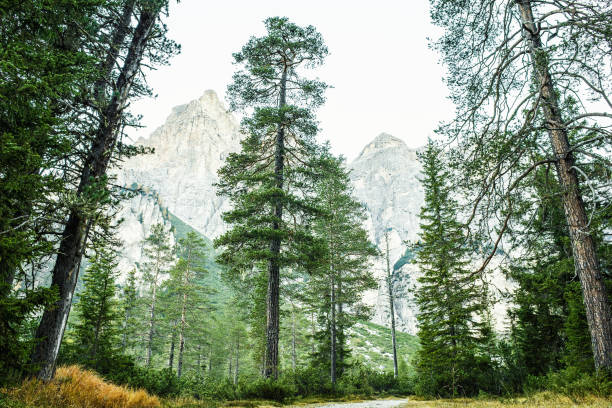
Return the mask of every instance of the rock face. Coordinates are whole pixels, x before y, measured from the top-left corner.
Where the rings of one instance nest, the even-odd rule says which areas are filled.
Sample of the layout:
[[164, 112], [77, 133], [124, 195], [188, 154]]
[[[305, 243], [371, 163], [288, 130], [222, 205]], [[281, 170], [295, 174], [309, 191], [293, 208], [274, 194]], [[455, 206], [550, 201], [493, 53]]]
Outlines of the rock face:
[[390, 264], [393, 271], [393, 285], [396, 296], [395, 307], [397, 325], [400, 330], [415, 333], [416, 325], [411, 287], [415, 280], [415, 267], [408, 264], [397, 270], [393, 270], [396, 263], [402, 256], [406, 247], [405, 241], [415, 241], [419, 230], [419, 213], [425, 196], [419, 180], [421, 167], [417, 159], [417, 150], [408, 148], [404, 141], [383, 132], [366, 146], [355, 160], [350, 165], [355, 197], [366, 206], [368, 218], [365, 225], [372, 240], [384, 255], [374, 261], [373, 273], [379, 282], [379, 291], [366, 294], [366, 302], [375, 305], [374, 322], [386, 325], [390, 320], [388, 291], [386, 283], [386, 250], [385, 231], [388, 236]]
[[222, 165], [228, 153], [239, 151], [241, 136], [237, 122], [220, 101], [214, 91], [206, 91], [202, 97], [187, 104], [175, 107], [164, 125], [154, 131], [149, 139], [141, 139], [136, 143], [156, 149], [154, 154], [138, 156], [124, 163], [119, 181], [128, 186], [135, 184], [146, 187], [158, 194], [160, 205], [169, 209], [172, 213], [197, 230], [209, 237], [217, 237], [224, 229], [220, 216], [224, 209], [224, 199], [217, 197], [213, 185], [218, 179], [216, 172]]
[[238, 123], [222, 104], [215, 92], [208, 90], [198, 99], [174, 108], [163, 126], [155, 130], [148, 139], [139, 139], [136, 144], [154, 148], [154, 154], [137, 156], [126, 161], [117, 175], [117, 182], [122, 185], [142, 188], [147, 192], [128, 201], [119, 215], [125, 220], [121, 225], [119, 235], [125, 244], [124, 258], [120, 266], [124, 271], [136, 266], [141, 260], [141, 242], [148, 234], [152, 224], [161, 223], [170, 228], [167, 214], [168, 210], [187, 224], [208, 237], [213, 238], [225, 230], [220, 215], [227, 208], [224, 199], [216, 196], [213, 185], [218, 179], [216, 172], [220, 168], [228, 154], [239, 150], [241, 137]]

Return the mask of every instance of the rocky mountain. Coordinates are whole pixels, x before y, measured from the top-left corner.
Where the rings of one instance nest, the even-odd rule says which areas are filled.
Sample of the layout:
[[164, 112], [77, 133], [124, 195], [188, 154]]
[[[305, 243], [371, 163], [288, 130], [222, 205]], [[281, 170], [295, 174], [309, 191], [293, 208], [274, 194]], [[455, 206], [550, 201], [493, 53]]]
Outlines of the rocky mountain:
[[[216, 196], [213, 184], [218, 180], [216, 172], [228, 154], [239, 150], [241, 137], [238, 124], [213, 91], [207, 91], [198, 99], [174, 108], [163, 126], [154, 131], [148, 139], [140, 139], [137, 143], [154, 149], [154, 153], [127, 160], [117, 175], [118, 183], [130, 187], [143, 191], [125, 204], [119, 216], [124, 219], [119, 234], [125, 245], [124, 256], [119, 267], [125, 271], [138, 266], [142, 257], [142, 240], [148, 235], [151, 225], [161, 222], [177, 236], [177, 230], [192, 229], [213, 240], [225, 230], [220, 214], [228, 208], [227, 200]], [[393, 283], [397, 295], [395, 304], [396, 318], [399, 329], [411, 333], [416, 331], [415, 307], [412, 300], [418, 269], [407, 262], [406, 242], [416, 240], [419, 227], [419, 214], [423, 199], [423, 191], [419, 182], [420, 170], [416, 150], [408, 148], [403, 141], [383, 132], [363, 148], [360, 155], [350, 164], [351, 177], [356, 197], [365, 204], [367, 211], [366, 227], [372, 240], [381, 250], [385, 251], [385, 232], [388, 233], [390, 259], [393, 266]], [[385, 258], [375, 259], [372, 272], [379, 282], [379, 289], [367, 294], [365, 301], [375, 307], [374, 323], [386, 325], [389, 321]]]
[[[402, 330], [414, 333], [416, 328], [416, 320], [414, 314], [414, 308], [411, 304], [411, 275], [408, 264], [405, 268], [394, 267], [402, 257], [406, 249], [405, 242], [416, 240], [419, 227], [419, 214], [424, 198], [423, 190], [419, 181], [421, 167], [417, 159], [417, 150], [409, 148], [402, 140], [383, 132], [363, 148], [361, 153], [350, 165], [354, 192], [358, 200], [365, 204], [367, 211], [366, 227], [372, 240], [384, 254], [386, 250], [385, 231], [388, 237], [390, 261], [393, 270], [394, 289], [397, 293], [395, 305], [398, 327]], [[376, 306], [374, 320], [377, 324], [387, 324], [389, 320], [389, 306], [388, 291], [385, 278], [386, 274], [386, 259], [382, 257], [374, 261], [374, 273], [379, 282], [379, 291], [365, 295], [367, 302]]]
[[239, 151], [241, 136], [238, 123], [222, 104], [215, 92], [208, 90], [200, 98], [174, 108], [164, 124], [153, 132], [148, 139], [141, 138], [136, 143], [154, 149], [154, 153], [135, 157], [126, 161], [117, 175], [118, 184], [145, 191], [126, 203], [119, 215], [123, 220], [119, 234], [125, 245], [125, 256], [120, 267], [124, 270], [137, 266], [141, 259], [141, 242], [148, 235], [151, 225], [162, 222], [169, 230], [173, 225], [172, 220], [178, 219], [207, 237], [214, 238], [224, 231], [220, 215], [226, 208], [225, 200], [216, 196], [213, 184], [218, 180], [216, 172], [229, 153]]

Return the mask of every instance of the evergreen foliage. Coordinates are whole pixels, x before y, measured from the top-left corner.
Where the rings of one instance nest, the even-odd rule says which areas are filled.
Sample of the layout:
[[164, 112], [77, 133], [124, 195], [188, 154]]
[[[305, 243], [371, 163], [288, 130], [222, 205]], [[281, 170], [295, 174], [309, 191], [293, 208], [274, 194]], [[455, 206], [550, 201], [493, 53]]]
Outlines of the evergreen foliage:
[[320, 329], [316, 334], [317, 348], [316, 353], [312, 356], [314, 365], [323, 366], [330, 374], [332, 384], [344, 372], [349, 363], [350, 352], [347, 340], [347, 333], [358, 320], [370, 318], [371, 309], [360, 301], [364, 292], [376, 288], [377, 284], [371, 273], [371, 259], [379, 253], [375, 246], [369, 241], [367, 233], [363, 227], [364, 217], [364, 206], [354, 199], [348, 171], [344, 160], [327, 154], [322, 157], [320, 166], [323, 175], [317, 183], [316, 190], [319, 206], [323, 214], [314, 221], [313, 229], [324, 245], [324, 254], [318, 258], [318, 267], [308, 276], [306, 289], [299, 298], [315, 311]]
[[[540, 196], [532, 193], [534, 185], [530, 176], [538, 169], [546, 169], [559, 185], [559, 197], [571, 247], [575, 273], [580, 280], [596, 369], [612, 370], [612, 311], [605, 284], [606, 269], [602, 265], [597, 246], [597, 233], [591, 222], [593, 205], [588, 202], [608, 195], [610, 159], [609, 154], [609, 112], [601, 112], [599, 106], [610, 108], [610, 80], [612, 58], [609, 21], [612, 15], [610, 2], [546, 2], [531, 0], [504, 2], [493, 0], [473, 1], [431, 0], [431, 21], [445, 30], [431, 46], [439, 51], [448, 71], [446, 81], [457, 109], [454, 121], [441, 125], [439, 130], [453, 147], [450, 163], [455, 169], [457, 190], [462, 192], [469, 210], [467, 217], [472, 230], [478, 230], [494, 243], [479, 271], [483, 271], [503, 243], [505, 234], [511, 230], [517, 235], [521, 230], [512, 217], [526, 213], [535, 217]], [[590, 168], [609, 174], [605, 180], [590, 177]]]
[[159, 297], [160, 286], [164, 277], [168, 274], [173, 260], [173, 250], [170, 244], [170, 236], [162, 224], [156, 224], [151, 227], [150, 233], [143, 242], [143, 252], [146, 260], [143, 266], [143, 280], [147, 288], [147, 292], [145, 296], [146, 312], [146, 336], [144, 340], [146, 346], [145, 365], [150, 366], [154, 350], [156, 346], [158, 324], [157, 309]]
[[318, 148], [314, 139], [318, 130], [313, 111], [324, 102], [323, 92], [326, 88], [325, 83], [300, 76], [303, 69], [320, 65], [328, 52], [319, 33], [311, 26], [303, 28], [292, 23], [286, 18], [273, 17], [265, 20], [267, 35], [260, 37], [252, 37], [240, 52], [234, 54], [235, 62], [243, 68], [234, 74], [234, 82], [227, 88], [232, 109], [253, 108], [252, 113], [243, 120], [243, 129], [247, 136], [242, 142], [242, 152], [230, 154], [224, 167], [219, 170], [218, 194], [228, 197], [234, 208], [223, 215], [224, 221], [230, 225], [230, 230], [216, 240], [215, 245], [224, 248], [219, 260], [237, 277], [250, 272], [259, 273], [253, 265], [266, 264], [268, 271], [267, 283], [265, 376], [275, 378], [278, 373], [278, 348], [280, 309], [280, 271], [292, 267], [307, 268], [319, 247], [309, 227], [310, 222], [317, 213], [313, 182], [317, 175], [316, 160]]
[[468, 269], [469, 254], [466, 244], [466, 238], [462, 224], [457, 219], [458, 203], [452, 198], [448, 172], [441, 158], [442, 150], [430, 140], [420, 157], [423, 167], [422, 183], [425, 191], [425, 203], [421, 210], [421, 230], [416, 248], [416, 259], [422, 274], [418, 279], [420, 284], [416, 294], [418, 309], [418, 335], [421, 345], [417, 355], [417, 369], [418, 375], [417, 392], [427, 395], [469, 395], [479, 392], [478, 377], [486, 378], [489, 363], [486, 356], [481, 356], [480, 349], [483, 342], [481, 330], [483, 326], [482, 319], [484, 310], [476, 275]]
[[136, 285], [136, 269], [132, 269], [128, 274], [126, 281], [121, 292], [120, 310], [121, 316], [121, 326], [120, 330], [121, 338], [121, 347], [124, 353], [128, 355], [134, 355], [134, 350], [139, 342], [138, 339], [140, 338], [142, 329], [142, 322], [139, 318], [142, 304]]
[[116, 297], [116, 279], [118, 275], [116, 255], [112, 249], [102, 246], [94, 251], [94, 255], [90, 260], [91, 262], [83, 278], [84, 282], [84, 290], [80, 293], [78, 302], [75, 306], [78, 321], [74, 328], [74, 338], [78, 352], [85, 356], [92, 361], [102, 359], [117, 352], [118, 340], [119, 303]]

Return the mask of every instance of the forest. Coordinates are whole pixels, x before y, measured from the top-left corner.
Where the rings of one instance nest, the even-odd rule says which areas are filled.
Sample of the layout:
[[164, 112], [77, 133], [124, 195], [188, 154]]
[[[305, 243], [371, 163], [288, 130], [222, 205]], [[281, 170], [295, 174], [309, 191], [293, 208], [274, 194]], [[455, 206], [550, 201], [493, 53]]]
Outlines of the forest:
[[[321, 33], [313, 25], [300, 25], [285, 17], [268, 17], [240, 49], [227, 50], [235, 69], [225, 92], [229, 112], [240, 115], [240, 148], [223, 157], [212, 187], [222, 205], [220, 234], [208, 237], [168, 206], [149, 224], [138, 214], [145, 235], [130, 247], [119, 232], [126, 222], [126, 203], [137, 198], [163, 202], [151, 188], [137, 182], [126, 184], [121, 171], [131, 160], [155, 160], [159, 151], [129, 138], [130, 130], [141, 127], [141, 115], [131, 104], [156, 94], [147, 77], [157, 68], [170, 65], [182, 48], [169, 34], [170, 0], [0, 0], [0, 407], [12, 408], [244, 407], [346, 403], [348, 407], [532, 407], [612, 407], [612, 4], [607, 0], [430, 0], [430, 17], [440, 34], [430, 33], [429, 45], [446, 69], [444, 80], [455, 108], [453, 120], [443, 121], [416, 155], [420, 171], [417, 182], [423, 198], [413, 239], [401, 242], [401, 259], [390, 256], [389, 225], [382, 234], [371, 234], [368, 205], [357, 197], [346, 157], [333, 153], [333, 141], [321, 140], [318, 113], [331, 86], [316, 75], [331, 53]], [[399, 320], [402, 301], [415, 311], [416, 331], [409, 334]], [[216, 204], [204, 198], [190, 205], [203, 210]], [[380, 305], [367, 301], [368, 294], [379, 292]], [[375, 307], [384, 310], [384, 321], [374, 319]]]

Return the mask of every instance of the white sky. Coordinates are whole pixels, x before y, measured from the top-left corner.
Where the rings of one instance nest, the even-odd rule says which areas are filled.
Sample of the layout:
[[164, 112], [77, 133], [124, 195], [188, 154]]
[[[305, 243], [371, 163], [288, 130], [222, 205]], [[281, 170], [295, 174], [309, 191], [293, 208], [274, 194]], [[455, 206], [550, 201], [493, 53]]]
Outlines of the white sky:
[[238, 51], [252, 35], [260, 36], [265, 33], [262, 21], [269, 16], [285, 16], [298, 25], [313, 25], [321, 33], [330, 53], [323, 66], [312, 73], [334, 87], [326, 92], [327, 102], [318, 112], [321, 128], [321, 140], [330, 140], [334, 152], [353, 160], [365, 145], [381, 132], [386, 132], [404, 140], [411, 148], [423, 145], [441, 120], [449, 119], [454, 111], [442, 79], [444, 72], [435, 53], [428, 49], [427, 37], [435, 36], [437, 29], [430, 24], [428, 0], [379, 0], [375, 2], [359, 0], [311, 0], [298, 2], [294, 0], [231, 0], [219, 1], [183, 0], [178, 4], [173, 0], [168, 21], [169, 37], [182, 44], [182, 54], [172, 59], [171, 64], [148, 74], [147, 79], [158, 98], [133, 102], [132, 112], [143, 115], [144, 129], [131, 133], [133, 137], [147, 136], [165, 121], [172, 107], [199, 98], [207, 88], [215, 90], [222, 100], [235, 68], [232, 64], [232, 53]]

